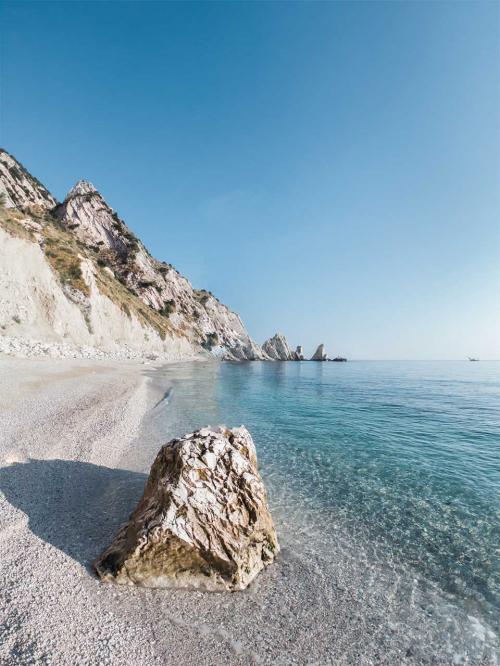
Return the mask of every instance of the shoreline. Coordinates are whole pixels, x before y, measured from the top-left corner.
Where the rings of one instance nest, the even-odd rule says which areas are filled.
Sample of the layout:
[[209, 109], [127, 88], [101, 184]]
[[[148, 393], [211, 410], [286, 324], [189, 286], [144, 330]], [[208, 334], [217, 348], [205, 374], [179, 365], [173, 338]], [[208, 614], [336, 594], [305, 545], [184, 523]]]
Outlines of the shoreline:
[[160, 363], [181, 362], [190, 362], [203, 358], [199, 355], [187, 356], [177, 356], [163, 352], [147, 351], [139, 351], [126, 346], [120, 347], [118, 345], [115, 349], [105, 350], [88, 346], [80, 346], [60, 341], [44, 341], [28, 338], [11, 337], [3, 335], [0, 338], [0, 359], [3, 355], [13, 358], [46, 358], [56, 360], [93, 360], [116, 361], [156, 361]]
[[[313, 477], [321, 480], [324, 467], [297, 445], [290, 447], [278, 423], [254, 424], [259, 460], [282, 550], [277, 562], [260, 574], [245, 592], [221, 593], [117, 586], [97, 581], [90, 565], [109, 544], [138, 502], [156, 452], [170, 437], [192, 430], [193, 421], [246, 420], [250, 417], [230, 382], [231, 408], [220, 411], [219, 375], [247, 376], [244, 364], [191, 363], [151, 363], [83, 360], [19, 359], [0, 356], [0, 561], [0, 662], [14, 666], [20, 663], [49, 663], [59, 666], [95, 663], [156, 665], [271, 664], [388, 663], [427, 664], [424, 645], [433, 645], [438, 663], [451, 663], [465, 645], [456, 646], [451, 632], [442, 643], [443, 626], [454, 632], [449, 615], [465, 624], [471, 655], [491, 664], [490, 629], [469, 606], [469, 621], [435, 583], [408, 567], [403, 559], [387, 557], [384, 540], [367, 542], [361, 520], [353, 531], [315, 497], [306, 492], [299, 472], [307, 455]], [[275, 374], [280, 383], [283, 377], [277, 365], [265, 364], [265, 374]], [[279, 446], [288, 454], [286, 460], [274, 457]], [[174, 391], [162, 402], [170, 386]]]
[[[243, 652], [242, 643], [219, 626], [209, 627], [204, 620], [186, 622], [182, 617], [196, 615], [201, 592], [178, 591], [173, 602], [171, 591], [120, 587], [100, 582], [90, 567], [137, 504], [154, 458], [152, 452], [141, 448], [141, 429], [145, 416], [161, 397], [142, 364], [68, 359], [23, 359], [0, 356], [0, 428], [4, 434], [0, 447], [0, 588], [3, 592], [0, 602], [0, 662], [13, 666], [22, 663], [52, 663], [62, 665], [108, 663], [145, 665], [163, 663], [167, 654], [172, 663], [189, 666], [196, 652], [198, 664], [230, 663], [237, 664], [261, 663], [259, 658]], [[155, 373], [164, 362], [147, 368]], [[153, 447], [155, 455], [163, 442], [156, 442]]]

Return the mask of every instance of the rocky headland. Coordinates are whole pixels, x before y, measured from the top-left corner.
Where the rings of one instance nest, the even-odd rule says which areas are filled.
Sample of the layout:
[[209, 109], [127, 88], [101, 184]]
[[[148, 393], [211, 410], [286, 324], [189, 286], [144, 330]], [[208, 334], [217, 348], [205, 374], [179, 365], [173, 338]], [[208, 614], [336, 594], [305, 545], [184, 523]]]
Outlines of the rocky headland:
[[182, 360], [209, 355], [228, 360], [256, 360], [269, 358], [259, 345], [250, 338], [239, 316], [208, 291], [196, 289], [171, 264], [156, 260], [89, 181], [79, 181], [61, 203], [14, 158], [0, 149], [0, 327], [1, 351], [15, 353], [22, 348], [30, 356], [44, 350], [47, 355], [76, 355], [85, 348], [84, 356], [91, 354], [116, 358], [155, 355], [158, 359]]
[[[78, 180], [61, 203], [10, 154], [0, 148], [0, 353], [26, 357], [46, 356], [64, 358], [189, 360], [197, 358], [215, 358], [234, 361], [258, 360], [275, 361], [305, 361], [302, 345], [292, 351], [284, 335], [277, 333], [261, 346], [251, 339], [240, 317], [208, 291], [196, 288], [170, 264], [155, 258], [89, 181]], [[310, 360], [329, 360], [321, 344]]]

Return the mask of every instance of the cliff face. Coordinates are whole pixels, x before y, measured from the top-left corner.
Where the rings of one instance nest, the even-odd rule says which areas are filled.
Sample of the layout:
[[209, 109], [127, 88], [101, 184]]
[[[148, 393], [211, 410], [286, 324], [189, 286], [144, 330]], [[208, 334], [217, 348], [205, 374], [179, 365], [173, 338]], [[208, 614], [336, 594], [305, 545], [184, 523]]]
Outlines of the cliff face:
[[163, 358], [171, 360], [181, 360], [194, 357], [198, 352], [186, 338], [180, 336], [136, 307], [125, 291], [112, 293], [113, 278], [98, 271], [91, 260], [83, 253], [74, 256], [65, 254], [66, 245], [70, 241], [56, 229], [54, 234], [51, 225], [11, 212], [0, 211], [0, 351], [17, 355], [35, 355], [126, 358]]
[[4, 196], [4, 204], [6, 208], [23, 207], [28, 207], [35, 206], [43, 210], [53, 208], [56, 204], [56, 200], [44, 186], [26, 171], [23, 166], [4, 150], [0, 149], [0, 191]]
[[66, 229], [72, 231], [81, 242], [95, 251], [98, 262], [109, 267], [121, 282], [146, 305], [167, 318], [173, 327], [185, 333], [190, 341], [218, 355], [237, 360], [263, 358], [262, 350], [249, 337], [239, 316], [221, 303], [211, 293], [193, 288], [189, 281], [169, 264], [154, 259], [141, 242], [109, 206], [93, 185], [86, 181], [80, 181], [71, 190], [63, 203], [55, 209], [55, 213]]
[[[76, 306], [87, 332], [73, 325], [58, 336], [77, 344], [97, 345], [100, 349], [123, 344], [168, 355], [173, 348], [177, 356], [210, 353], [219, 357], [234, 360], [268, 358], [259, 346], [250, 339], [238, 315], [221, 303], [209, 292], [197, 290], [169, 264], [156, 260], [88, 181], [79, 181], [70, 191], [63, 203], [58, 204], [49, 192], [6, 152], [0, 151], [0, 192], [4, 192], [5, 207], [0, 216], [0, 223], [7, 235], [21, 240], [24, 248], [17, 248], [18, 258], [34, 243], [42, 251], [34, 254], [52, 270], [55, 284], [45, 284], [45, 302], [50, 304], [57, 285], [72, 309]], [[45, 339], [50, 328], [52, 340], [61, 326], [51, 326], [50, 319], [56, 317], [53, 312], [46, 313], [44, 326], [40, 325], [40, 316], [27, 317], [33, 305], [24, 293], [26, 316], [21, 333], [36, 339]], [[3, 236], [0, 240], [5, 258], [0, 270], [10, 263], [7, 258], [12, 249], [9, 239]], [[97, 316], [98, 302], [105, 303], [109, 316]], [[15, 335], [15, 320], [10, 319], [4, 329]], [[14, 280], [23, 294], [23, 274], [17, 274]], [[36, 276], [30, 276], [36, 292], [38, 288]], [[0, 307], [0, 317], [9, 317]], [[12, 279], [3, 282], [10, 282], [10, 288], [15, 290]]]

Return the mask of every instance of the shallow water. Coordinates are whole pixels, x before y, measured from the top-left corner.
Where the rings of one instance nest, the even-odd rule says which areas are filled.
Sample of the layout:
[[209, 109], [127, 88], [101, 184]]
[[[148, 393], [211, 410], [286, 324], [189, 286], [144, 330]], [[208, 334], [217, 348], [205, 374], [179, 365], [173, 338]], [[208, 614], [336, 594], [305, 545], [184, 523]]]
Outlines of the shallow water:
[[[181, 364], [164, 367], [153, 376], [160, 395], [172, 386], [172, 393], [149, 414], [150, 441], [158, 441], [209, 424], [246, 425], [252, 433], [283, 550], [282, 575], [293, 579], [296, 606], [311, 602], [311, 590], [317, 590], [316, 607], [307, 615], [314, 624], [321, 617], [314, 640], [326, 643], [321, 654], [331, 653], [334, 663], [361, 663], [365, 657], [377, 662], [413, 661], [417, 663], [497, 663], [499, 619], [500, 553], [500, 362], [349, 362], [344, 364], [314, 363]], [[328, 646], [329, 620], [340, 608], [358, 628], [354, 646], [346, 628], [344, 647], [338, 634]], [[272, 585], [272, 575], [260, 585]], [[235, 601], [231, 612], [239, 612]], [[145, 461], [152, 451], [144, 450]]]

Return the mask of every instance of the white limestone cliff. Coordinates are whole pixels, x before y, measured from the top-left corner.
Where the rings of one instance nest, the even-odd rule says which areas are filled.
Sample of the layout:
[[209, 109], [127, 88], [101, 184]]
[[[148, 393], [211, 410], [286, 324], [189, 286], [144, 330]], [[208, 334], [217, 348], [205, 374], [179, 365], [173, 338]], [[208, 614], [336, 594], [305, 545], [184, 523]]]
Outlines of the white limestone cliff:
[[137, 358], [160, 358], [170, 360], [179, 360], [196, 357], [200, 351], [185, 338], [166, 332], [163, 338], [155, 327], [146, 325], [134, 311], [127, 313], [98, 289], [96, 275], [92, 263], [83, 258], [79, 260], [83, 278], [88, 290], [87, 296], [60, 281], [47, 261], [44, 251], [37, 242], [8, 233], [2, 228], [0, 216], [0, 352], [24, 356], [35, 355], [82, 357]]
[[132, 354], [154, 352], [165, 358], [190, 358], [196, 355], [210, 354], [230, 360], [266, 359], [267, 355], [249, 336], [240, 318], [209, 292], [195, 289], [172, 265], [154, 259], [141, 242], [110, 207], [91, 183], [81, 180], [71, 189], [63, 204], [56, 204], [55, 198], [10, 155], [0, 149], [0, 191], [3, 195], [3, 205], [0, 209], [0, 295], [0, 337], [74, 346], [93, 346], [97, 351], [130, 349]]
[[191, 342], [226, 359], [237, 360], [252, 360], [266, 358], [259, 346], [250, 339], [239, 316], [228, 308], [209, 292], [194, 289], [188, 280], [169, 264], [156, 260], [110, 207], [93, 185], [86, 181], [79, 181], [69, 193], [64, 202], [56, 208], [56, 214], [66, 228], [74, 233], [80, 241], [94, 249], [100, 262], [109, 267], [122, 283], [148, 306], [166, 317], [174, 328], [184, 331]]
[[56, 200], [45, 187], [30, 174], [26, 170], [23, 166], [8, 153], [0, 148], [0, 195], [3, 195], [5, 208], [22, 208], [26, 207], [37, 206], [41, 209], [52, 209], [56, 204]]

